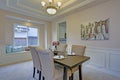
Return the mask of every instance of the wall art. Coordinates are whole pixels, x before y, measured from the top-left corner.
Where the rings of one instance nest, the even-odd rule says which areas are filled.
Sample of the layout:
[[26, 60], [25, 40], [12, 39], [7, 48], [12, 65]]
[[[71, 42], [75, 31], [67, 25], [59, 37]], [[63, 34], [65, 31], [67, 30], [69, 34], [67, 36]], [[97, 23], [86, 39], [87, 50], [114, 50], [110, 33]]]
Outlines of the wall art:
[[107, 20], [101, 20], [98, 22], [96, 22], [96, 21], [92, 23], [88, 23], [87, 25], [81, 24], [81, 39], [84, 40], [108, 40], [109, 38], [109, 32], [108, 27], [109, 29], [108, 23], [109, 19], [105, 19]]

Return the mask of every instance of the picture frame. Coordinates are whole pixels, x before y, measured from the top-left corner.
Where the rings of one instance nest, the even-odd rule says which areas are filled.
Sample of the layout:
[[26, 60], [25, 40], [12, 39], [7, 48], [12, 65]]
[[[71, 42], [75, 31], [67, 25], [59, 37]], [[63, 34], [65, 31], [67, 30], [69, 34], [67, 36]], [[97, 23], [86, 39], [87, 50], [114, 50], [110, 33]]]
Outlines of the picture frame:
[[97, 22], [98, 21], [96, 21], [92, 23], [90, 23], [90, 22], [86, 25], [81, 24], [81, 40], [109, 40], [109, 32], [108, 27], [109, 29], [108, 23], [109, 19], [105, 19], [107, 20], [101, 20]]

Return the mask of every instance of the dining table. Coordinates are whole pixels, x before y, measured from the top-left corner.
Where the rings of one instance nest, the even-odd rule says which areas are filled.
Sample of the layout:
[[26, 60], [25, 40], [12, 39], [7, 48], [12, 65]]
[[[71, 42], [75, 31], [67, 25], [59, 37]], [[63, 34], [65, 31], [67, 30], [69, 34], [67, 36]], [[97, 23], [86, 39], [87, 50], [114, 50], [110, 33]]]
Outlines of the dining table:
[[[60, 59], [54, 59], [54, 62], [58, 64], [63, 66], [64, 67], [63, 76], [63, 80], [67, 80], [67, 70], [71, 70], [76, 67], [78, 67], [79, 73], [79, 80], [82, 80], [82, 64], [90, 59], [91, 58], [87, 56], [73, 55], [70, 55], [66, 56], [64, 58]], [[73, 80], [73, 76], [74, 74], [73, 72], [70, 78], [72, 80]]]

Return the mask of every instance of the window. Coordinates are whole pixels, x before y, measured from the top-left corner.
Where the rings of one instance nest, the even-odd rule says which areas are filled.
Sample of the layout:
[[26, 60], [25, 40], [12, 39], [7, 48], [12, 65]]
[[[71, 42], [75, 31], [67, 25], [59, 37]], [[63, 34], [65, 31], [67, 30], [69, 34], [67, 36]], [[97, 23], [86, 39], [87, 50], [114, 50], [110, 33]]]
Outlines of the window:
[[38, 44], [38, 29], [37, 28], [33, 28], [19, 25], [18, 25], [14, 27], [14, 46], [21, 46], [25, 47], [30, 46], [37, 46]]
[[15, 24], [14, 27], [14, 40], [13, 44], [14, 42], [13, 46], [9, 45], [7, 46], [6, 51], [7, 53], [16, 52], [23, 51], [28, 49], [28, 46], [38, 46], [38, 29], [37, 28], [29, 27], [21, 25]]

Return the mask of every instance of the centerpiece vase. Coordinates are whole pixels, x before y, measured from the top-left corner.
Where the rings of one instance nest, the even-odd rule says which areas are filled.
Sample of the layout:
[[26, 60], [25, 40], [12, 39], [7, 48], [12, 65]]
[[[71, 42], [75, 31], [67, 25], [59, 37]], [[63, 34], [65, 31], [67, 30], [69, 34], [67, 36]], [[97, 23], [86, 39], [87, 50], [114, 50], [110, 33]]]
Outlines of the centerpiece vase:
[[58, 54], [57, 47], [58, 46], [55, 46], [54, 55], [57, 55]]

